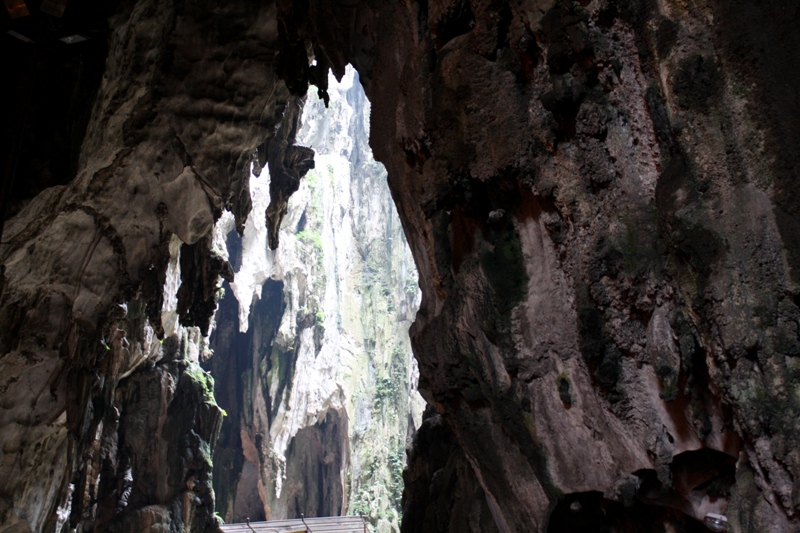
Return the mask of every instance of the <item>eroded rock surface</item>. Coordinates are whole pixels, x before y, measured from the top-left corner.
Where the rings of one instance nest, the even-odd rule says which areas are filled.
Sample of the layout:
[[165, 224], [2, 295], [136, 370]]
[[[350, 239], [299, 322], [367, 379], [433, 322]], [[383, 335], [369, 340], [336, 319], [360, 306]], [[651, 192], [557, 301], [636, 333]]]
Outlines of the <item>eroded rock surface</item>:
[[308, 173], [287, 203], [277, 251], [271, 248], [272, 221], [262, 215], [265, 204], [273, 205], [272, 167], [251, 178], [253, 212], [240, 239], [228, 214], [219, 220], [215, 238], [226, 251], [237, 273], [221, 303], [212, 344], [215, 354], [206, 364], [217, 380], [220, 405], [228, 411], [214, 461], [218, 513], [227, 521], [289, 518], [362, 513], [379, 531], [398, 531], [406, 441], [420, 423], [423, 401], [415, 389], [418, 378], [407, 333], [421, 299], [413, 261], [387, 186], [385, 169], [373, 159], [368, 144], [369, 104], [353, 67], [348, 67], [341, 82], [329, 79], [327, 103], [311, 93], [305, 104], [298, 142], [314, 149], [316, 168]]
[[[641, 524], [629, 495], [653, 507], [648, 526], [697, 528], [707, 512], [727, 513], [732, 531], [794, 531], [798, 526], [797, 390], [798, 291], [795, 255], [798, 196], [790, 191], [796, 149], [783, 147], [798, 140], [798, 128], [783, 117], [797, 116], [796, 69], [778, 69], [775, 57], [798, 58], [798, 38], [783, 31], [783, 18], [797, 16], [797, 8], [778, 1], [763, 9], [755, 4], [535, 1], [502, 3], [454, 1], [387, 5], [361, 4], [340, 18], [311, 1], [306, 16], [317, 26], [325, 18], [357, 20], [350, 55], [374, 104], [371, 145], [388, 170], [390, 185], [419, 268], [424, 300], [411, 335], [421, 370], [421, 390], [449, 427], [495, 510], [494, 519], [499, 531], [583, 527], [580, 512], [547, 519], [565, 501], [593, 510], [621, 501], [619, 524]], [[695, 463], [696, 484], [680, 481], [675, 469], [689, 453], [720, 453], [736, 462], [735, 475], [722, 462]], [[309, 32], [334, 66], [340, 42]], [[649, 497], [649, 482], [674, 499]], [[407, 505], [428, 505], [408, 493]]]
[[499, 531], [493, 517], [490, 505], [473, 469], [460, 449], [448, 425], [442, 417], [429, 408], [408, 452], [407, 466], [404, 472], [404, 513], [401, 531], [422, 533], [442, 531], [460, 531], [472, 533], [493, 533]]
[[[731, 532], [796, 531], [800, 509], [799, 293], [798, 183], [800, 36], [793, 28], [799, 6], [785, 0], [747, 1], [527, 0], [496, 2], [458, 0], [262, 3], [240, 1], [214, 7], [193, 2], [136, 2], [114, 20], [106, 74], [87, 131], [77, 175], [70, 184], [43, 192], [4, 226], [0, 286], [2, 520], [13, 527], [48, 532], [61, 523], [87, 530], [107, 517], [116, 529], [213, 526], [202, 474], [197, 491], [177, 464], [166, 491], [150, 497], [134, 475], [130, 496], [142, 506], [103, 507], [113, 493], [124, 494], [127, 468], [114, 448], [128, 415], [125, 392], [164, 379], [150, 399], [154, 412], [177, 401], [192, 357], [175, 358], [146, 332], [148, 323], [158, 339], [172, 235], [191, 246], [207, 235], [226, 206], [242, 230], [249, 207], [247, 164], [255, 151], [264, 163], [285, 108], [330, 66], [339, 77], [349, 61], [357, 68], [372, 103], [371, 146], [388, 171], [390, 188], [418, 268], [424, 297], [412, 334], [424, 395], [451, 434], [447, 460], [416, 445], [405, 514], [423, 517], [431, 504], [443, 518], [459, 508], [446, 493], [438, 504], [417, 496], [468, 463], [472, 473], [451, 490], [476, 498], [473, 509], [488, 507], [497, 531], [580, 529], [606, 515], [608, 527], [697, 530], [706, 511], [727, 513]], [[214, 436], [191, 429], [176, 441], [202, 449]], [[153, 460], [170, 446], [165, 442], [141, 452]], [[442, 519], [440, 530], [458, 531], [458, 521]], [[198, 331], [195, 336], [186, 354], [202, 349]], [[198, 472], [208, 467], [192, 452]]]
[[[211, 8], [201, 2], [139, 2], [124, 3], [110, 22], [111, 32], [106, 66], [83, 141], [77, 173], [69, 183], [45, 190], [5, 224], [0, 254], [2, 281], [0, 292], [0, 441], [0, 511], [3, 523], [19, 523], [35, 532], [78, 529], [82, 531], [213, 530], [216, 526], [211, 485], [211, 457], [222, 414], [214, 402], [211, 381], [198, 366], [215, 301], [217, 275], [230, 270], [214, 256], [206, 237], [223, 208], [231, 209], [242, 226], [250, 209], [247, 181], [254, 152], [282, 130], [296, 127], [283, 117], [291, 97], [272, 69], [278, 38], [275, 5], [247, 2]], [[181, 266], [184, 283], [174, 308]]]

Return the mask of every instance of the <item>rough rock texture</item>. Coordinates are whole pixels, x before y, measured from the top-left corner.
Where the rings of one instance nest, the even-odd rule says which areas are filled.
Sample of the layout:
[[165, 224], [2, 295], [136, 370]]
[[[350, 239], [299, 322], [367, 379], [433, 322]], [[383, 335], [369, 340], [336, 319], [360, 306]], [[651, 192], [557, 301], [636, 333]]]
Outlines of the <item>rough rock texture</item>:
[[288, 110], [286, 117], [295, 127], [291, 130], [283, 128], [276, 137], [270, 140], [268, 151], [268, 158], [270, 178], [270, 203], [265, 213], [269, 235], [269, 247], [274, 251], [278, 246], [279, 240], [278, 236], [282, 221], [287, 212], [289, 197], [299, 189], [301, 179], [307, 171], [314, 167], [313, 150], [309, 148], [295, 145], [296, 129], [302, 109], [299, 105], [291, 105]]
[[[198, 365], [215, 296], [217, 274], [228, 269], [213, 257], [206, 238], [223, 207], [233, 210], [242, 226], [249, 211], [248, 170], [257, 147], [268, 143], [283, 128], [295, 128], [281, 118], [291, 98], [272, 68], [278, 37], [275, 6], [258, 2], [240, 2], [212, 7], [205, 2], [125, 2], [110, 23], [112, 29], [105, 69], [86, 132], [76, 173], [69, 184], [46, 189], [5, 224], [0, 252], [0, 441], [0, 511], [3, 524], [13, 522], [36, 532], [64, 529], [137, 531], [214, 529], [210, 459], [221, 416], [211, 394], [212, 385]], [[181, 266], [186, 284], [174, 302]]]
[[339, 83], [331, 77], [328, 84], [328, 105], [312, 94], [305, 103], [298, 142], [314, 149], [316, 168], [308, 173], [286, 205], [278, 250], [271, 250], [272, 222], [261, 214], [266, 203], [272, 205], [273, 175], [270, 166], [251, 178], [253, 212], [241, 237], [233, 230], [233, 218], [226, 213], [217, 224], [214, 240], [235, 267], [235, 278], [221, 303], [211, 344], [215, 354], [206, 365], [217, 380], [220, 405], [228, 411], [215, 456], [215, 487], [218, 513], [228, 522], [269, 518], [274, 519], [359, 513], [367, 516], [380, 531], [398, 531], [406, 439], [420, 423], [423, 401], [415, 390], [417, 377], [408, 334], [420, 297], [412, 258], [387, 186], [385, 169], [373, 159], [368, 144], [369, 103], [351, 66]]
[[403, 474], [404, 486], [404, 513], [401, 532], [430, 533], [444, 531], [460, 531], [466, 533], [493, 533], [498, 531], [489, 504], [472, 468], [454, 438], [452, 432], [442, 417], [429, 408], [425, 413], [423, 423], [416, 435], [412, 445], [408, 450], [407, 466]]
[[[798, 298], [796, 161], [798, 133], [797, 69], [783, 68], [800, 57], [798, 37], [784, 26], [799, 13], [789, 2], [726, 2], [528, 1], [508, 2], [450, 1], [361, 4], [339, 12], [313, 1], [306, 11], [312, 38], [336, 68], [343, 41], [351, 43], [349, 59], [358, 68], [373, 104], [371, 145], [387, 168], [392, 191], [419, 269], [424, 300], [411, 334], [421, 371], [421, 391], [449, 425], [460, 450], [473, 467], [500, 531], [556, 530], [580, 526], [581, 514], [559, 514], [562, 503], [584, 498], [583, 508], [622, 504], [619, 524], [636, 523], [636, 501], [681, 511], [677, 518], [657, 511], [643, 514], [653, 526], [697, 528], [707, 512], [727, 512], [732, 531], [794, 531], [799, 527], [800, 459], [798, 449]], [[331, 39], [319, 27], [352, 28], [348, 39]], [[697, 461], [697, 453], [709, 453], [715, 460]]]
[[[795, 531], [800, 527], [800, 390], [800, 308], [799, 80], [800, 36], [794, 29], [800, 6], [787, 0], [573, 0], [281, 1], [277, 5], [243, 1], [221, 3], [143, 1], [127, 4], [114, 23], [106, 71], [87, 130], [77, 174], [69, 185], [44, 191], [5, 225], [0, 253], [1, 509], [3, 524], [39, 532], [68, 524], [90, 530], [114, 489], [124, 495], [127, 467], [113, 444], [121, 439], [130, 391], [161, 378], [178, 384], [148, 395], [155, 411], [184, 397], [184, 370], [148, 337], [144, 316], [157, 334], [173, 234], [189, 246], [206, 236], [224, 207], [232, 209], [241, 231], [249, 208], [245, 170], [254, 150], [263, 155], [293, 91], [298, 98], [329, 64], [340, 77], [348, 61], [356, 67], [373, 102], [371, 146], [388, 171], [390, 188], [420, 273], [423, 303], [412, 333], [424, 395], [453, 434], [453, 469], [467, 461], [483, 494], [468, 480], [452, 490], [475, 495], [475, 507], [488, 506], [498, 532], [585, 530], [604, 515], [611, 530], [697, 530], [706, 511], [724, 511], [734, 532]], [[138, 507], [117, 505], [110, 520], [118, 530], [211, 526], [206, 481], [175, 465], [166, 492], [153, 495], [132, 481]], [[407, 516], [420, 516], [431, 505], [445, 518], [452, 499], [440, 491], [441, 505], [414, 496], [426, 477], [407, 494]], [[213, 423], [192, 414], [203, 435], [193, 429], [177, 440], [195, 450], [212, 440]], [[200, 331], [186, 329], [180, 338], [196, 335], [187, 353], [201, 350]], [[170, 439], [143, 453], [156, 460]], [[421, 451], [415, 458], [431, 457], [431, 469], [448, 462]], [[193, 450], [189, 468], [208, 469]], [[442, 530], [456, 531], [457, 521], [442, 520]], [[109, 463], [114, 483], [97, 473]]]

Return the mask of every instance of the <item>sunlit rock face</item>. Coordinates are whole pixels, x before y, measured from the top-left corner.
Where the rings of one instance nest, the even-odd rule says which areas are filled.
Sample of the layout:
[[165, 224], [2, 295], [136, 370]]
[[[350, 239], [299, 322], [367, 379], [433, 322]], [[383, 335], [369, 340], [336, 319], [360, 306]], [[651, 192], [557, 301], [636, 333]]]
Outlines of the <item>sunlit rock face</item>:
[[415, 391], [417, 377], [407, 332], [419, 305], [417, 274], [387, 187], [385, 169], [373, 159], [368, 144], [370, 107], [353, 68], [348, 68], [341, 82], [329, 79], [329, 108], [313, 93], [307, 99], [297, 143], [314, 149], [315, 169], [310, 171], [288, 203], [277, 250], [269, 249], [268, 220], [256, 216], [269, 202], [269, 169], [251, 178], [253, 212], [241, 237], [232, 231], [232, 220], [225, 215], [216, 230], [220, 244], [227, 234], [227, 253], [236, 270], [229, 297], [222, 300], [209, 367], [217, 380], [219, 402], [228, 412], [215, 460], [215, 486], [218, 512], [228, 521], [363, 513], [382, 531], [398, 530], [406, 440], [421, 422], [422, 399]]

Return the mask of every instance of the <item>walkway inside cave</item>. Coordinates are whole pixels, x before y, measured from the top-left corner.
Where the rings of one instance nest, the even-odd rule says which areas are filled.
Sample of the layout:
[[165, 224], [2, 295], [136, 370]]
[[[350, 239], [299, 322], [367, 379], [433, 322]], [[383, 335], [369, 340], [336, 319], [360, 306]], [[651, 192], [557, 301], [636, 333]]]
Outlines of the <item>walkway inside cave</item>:
[[304, 532], [313, 533], [366, 533], [372, 530], [364, 517], [358, 516], [343, 516], [339, 517], [321, 517], [304, 519], [282, 520], [229, 524], [221, 526], [223, 533], [300, 533]]
[[255, 169], [249, 180], [253, 207], [242, 237], [235, 230], [232, 216], [226, 212], [216, 226], [214, 246], [235, 268], [235, 282], [223, 285], [211, 346], [215, 354], [205, 365], [215, 378], [217, 403], [227, 412], [214, 455], [214, 484], [217, 512], [227, 523], [322, 516], [361, 515], [381, 531], [399, 531], [406, 443], [420, 424], [424, 402], [416, 390], [417, 372], [407, 333], [421, 301], [415, 266], [386, 182], [386, 169], [373, 158], [368, 144], [370, 106], [354, 70], [349, 66], [341, 82], [329, 75], [329, 108], [310, 90], [296, 143], [315, 150], [315, 164], [291, 199], [280, 232], [280, 247], [269, 250], [264, 213], [269, 202], [269, 168]]

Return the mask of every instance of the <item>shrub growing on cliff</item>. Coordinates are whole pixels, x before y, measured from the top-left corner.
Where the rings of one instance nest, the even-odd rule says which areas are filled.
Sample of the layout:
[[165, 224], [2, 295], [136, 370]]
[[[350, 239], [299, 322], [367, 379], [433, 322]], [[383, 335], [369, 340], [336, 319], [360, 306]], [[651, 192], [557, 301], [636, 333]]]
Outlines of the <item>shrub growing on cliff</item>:
[[319, 232], [313, 229], [306, 229], [297, 234], [297, 238], [304, 244], [313, 248], [314, 252], [320, 255], [322, 254], [322, 240], [321, 236]]

